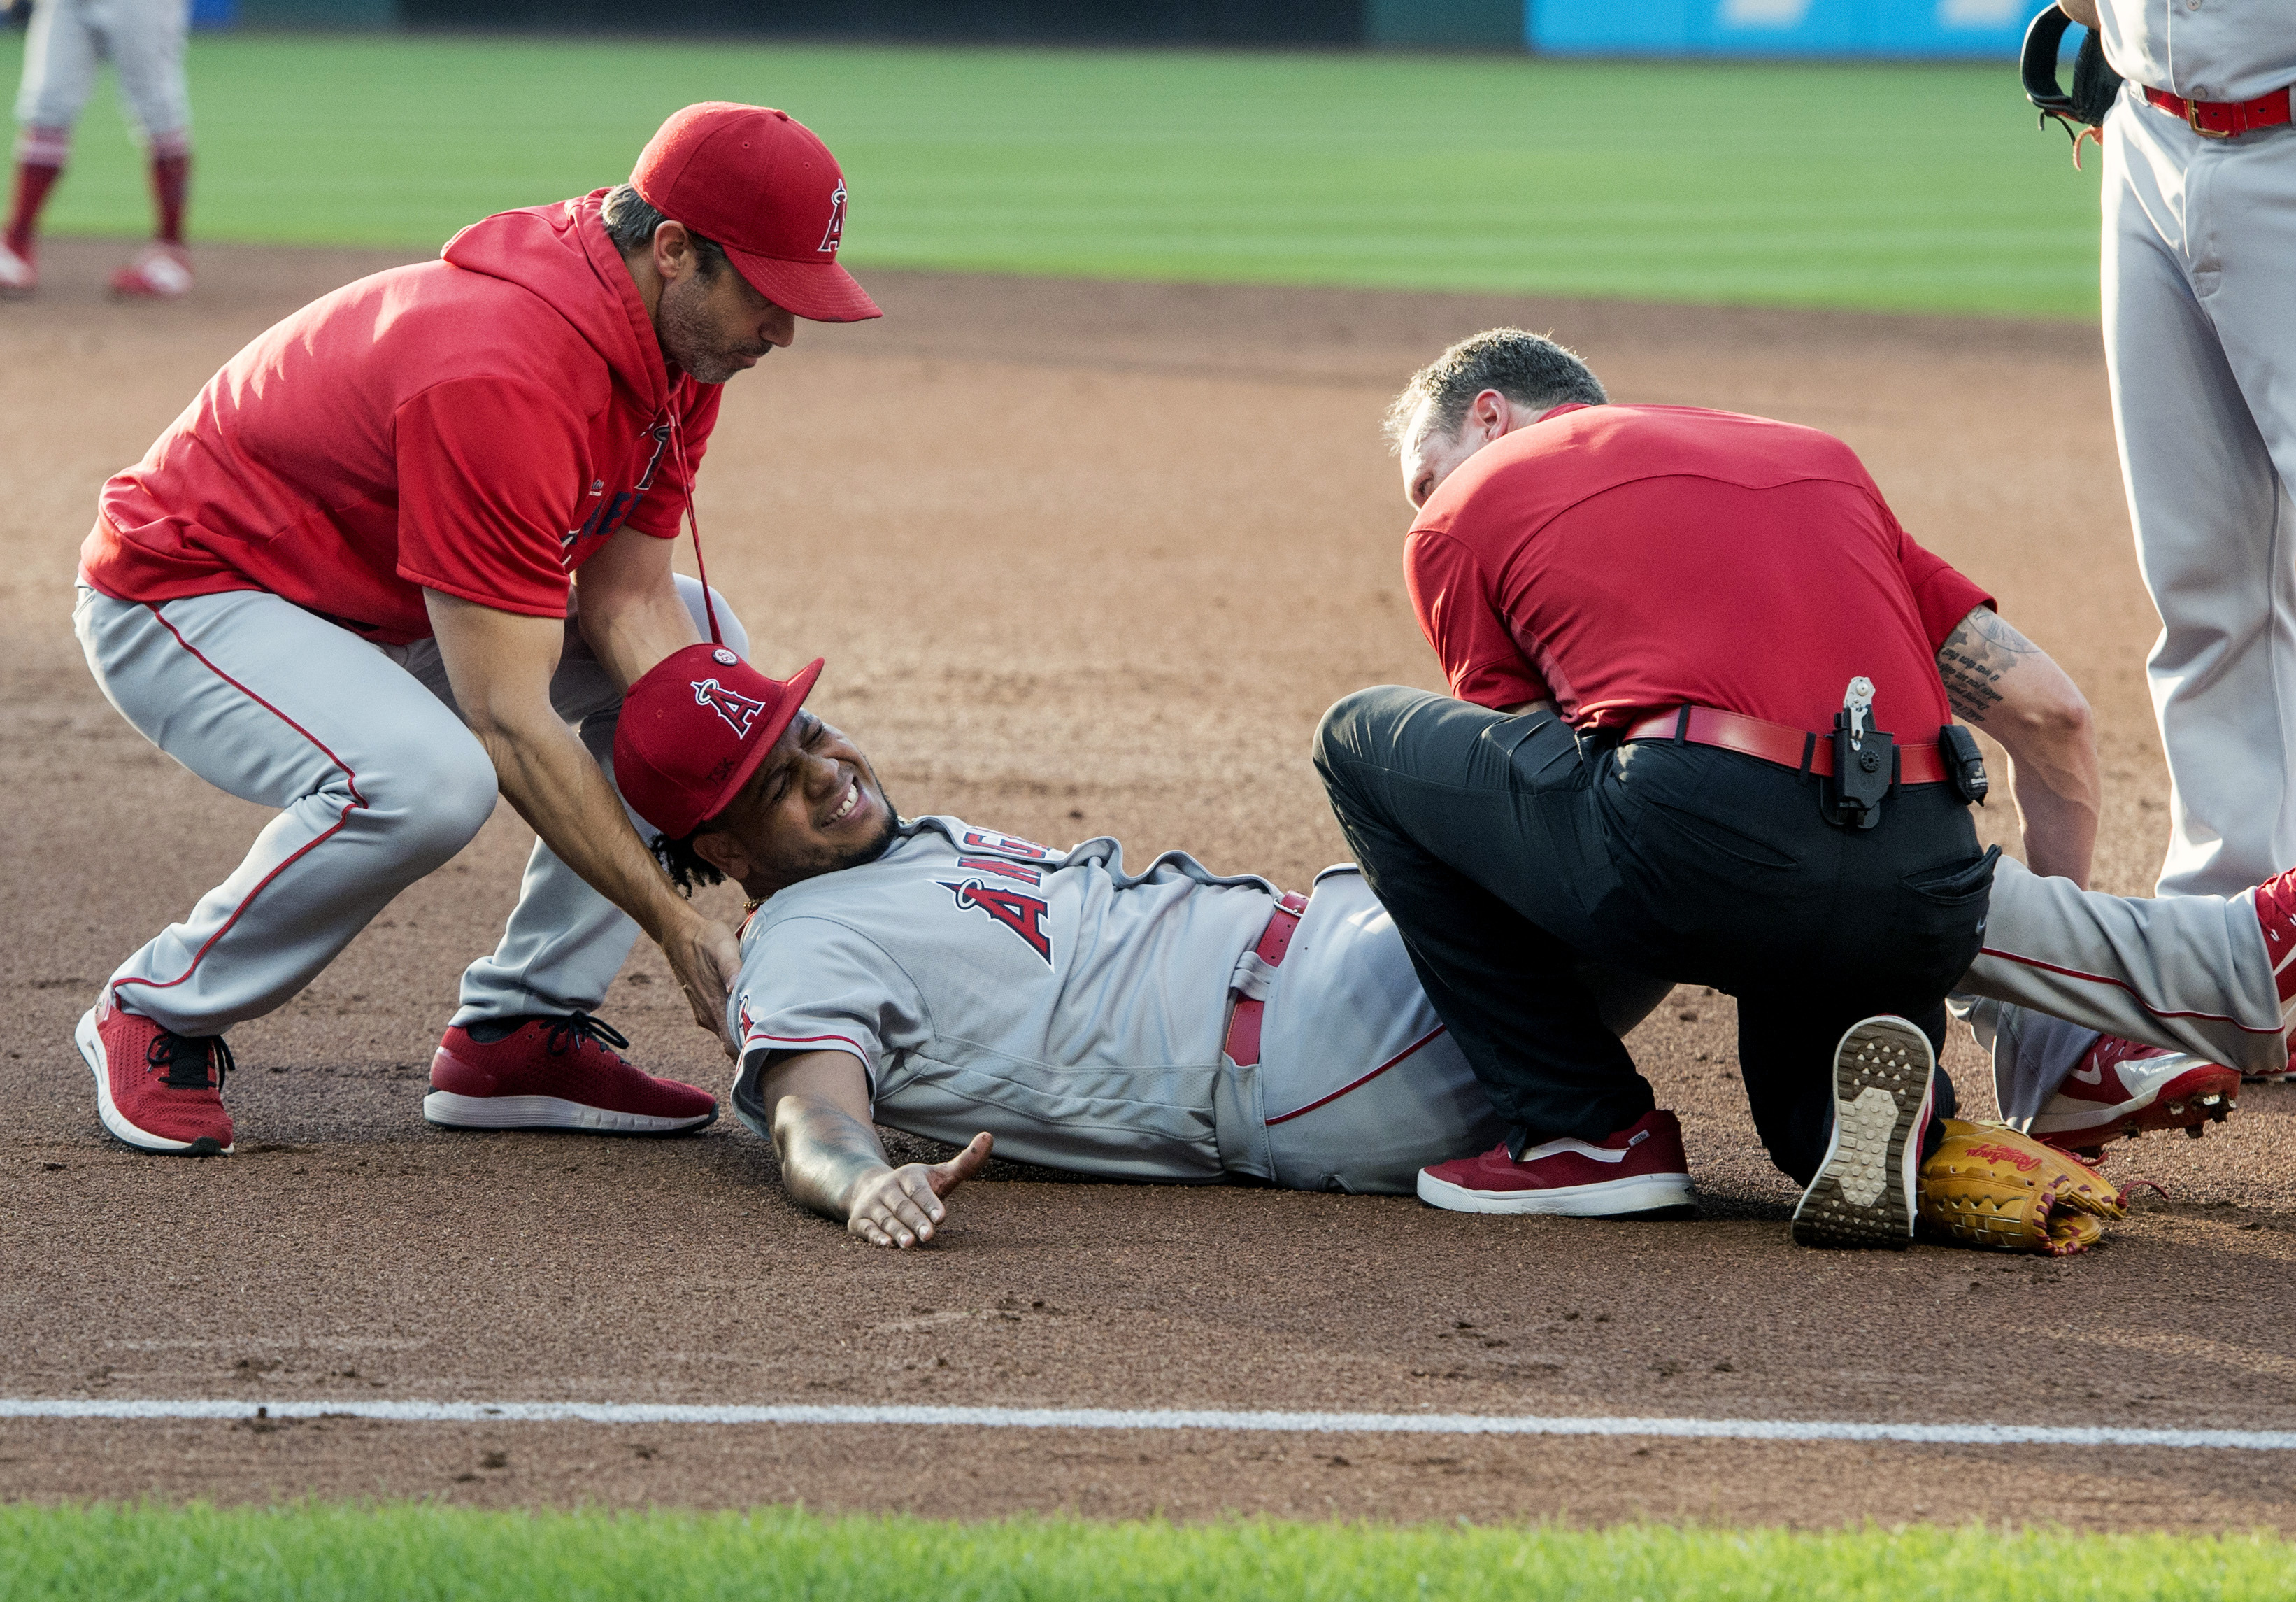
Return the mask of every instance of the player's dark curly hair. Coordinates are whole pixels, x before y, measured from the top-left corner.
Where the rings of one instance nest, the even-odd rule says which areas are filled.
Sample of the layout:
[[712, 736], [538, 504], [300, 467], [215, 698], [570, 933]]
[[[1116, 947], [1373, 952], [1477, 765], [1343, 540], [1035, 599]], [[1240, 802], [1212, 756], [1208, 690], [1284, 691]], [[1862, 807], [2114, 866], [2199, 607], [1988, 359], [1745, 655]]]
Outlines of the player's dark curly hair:
[[1413, 376], [1390, 406], [1383, 429], [1391, 445], [1400, 448], [1414, 414], [1423, 401], [1433, 401], [1428, 433], [1447, 435], [1458, 428], [1476, 395], [1488, 389], [1536, 413], [1565, 403], [1603, 404], [1609, 399], [1603, 385], [1576, 354], [1550, 339], [1519, 328], [1503, 327], [1487, 331], [1457, 342]]
[[650, 849], [664, 869], [674, 887], [689, 899], [698, 888], [718, 885], [725, 881], [725, 874], [700, 856], [693, 849], [693, 842], [709, 828], [705, 824], [682, 838], [673, 840], [665, 834], [653, 838]]
[[[623, 184], [610, 191], [603, 202], [602, 221], [607, 234], [620, 251], [630, 251], [646, 247], [662, 224], [672, 219], [646, 201], [632, 185]], [[702, 277], [713, 280], [729, 262], [722, 246], [687, 228]]]

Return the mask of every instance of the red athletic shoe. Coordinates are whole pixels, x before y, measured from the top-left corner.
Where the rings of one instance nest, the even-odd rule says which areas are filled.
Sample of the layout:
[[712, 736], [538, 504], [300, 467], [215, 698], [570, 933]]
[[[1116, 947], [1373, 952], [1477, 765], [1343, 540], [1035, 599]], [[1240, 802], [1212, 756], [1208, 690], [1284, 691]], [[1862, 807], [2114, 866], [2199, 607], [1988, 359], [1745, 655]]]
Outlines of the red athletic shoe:
[[155, 1022], [120, 1007], [108, 984], [94, 1006], [81, 1017], [75, 1040], [95, 1077], [99, 1115], [107, 1130], [124, 1144], [148, 1152], [204, 1155], [230, 1154], [234, 1147], [234, 1124], [220, 1098], [220, 1089], [234, 1063], [222, 1037], [192, 1038], [171, 1033]]
[[459, 1026], [449, 1027], [435, 1056], [422, 1112], [427, 1121], [441, 1127], [476, 1130], [555, 1129], [622, 1134], [664, 1134], [700, 1129], [718, 1116], [717, 1100], [697, 1088], [645, 1074], [613, 1049], [628, 1045], [626, 1037], [586, 1012], [565, 1016], [537, 1016], [473, 1025], [487, 1040]]
[[1564, 1138], [1526, 1148], [1520, 1159], [1511, 1156], [1505, 1143], [1482, 1154], [1421, 1170], [1415, 1188], [1421, 1200], [1438, 1208], [1467, 1212], [1614, 1217], [1694, 1206], [1677, 1117], [1660, 1108], [1597, 1144]]
[[2149, 1130], [2186, 1129], [2196, 1138], [2209, 1121], [2223, 1121], [2234, 1107], [2241, 1077], [2236, 1072], [2184, 1053], [2101, 1035], [2033, 1121], [2029, 1132], [2036, 1138], [2061, 1149], [2079, 1153], [2097, 1151], [2108, 1141]]
[[193, 284], [187, 255], [181, 247], [155, 242], [146, 245], [131, 262], [115, 271], [109, 283], [111, 292], [116, 296], [131, 299], [173, 300], [187, 295]]
[[[2296, 1013], [2296, 870], [2290, 870], [2261, 883], [2250, 892], [2272, 965], [2284, 1026]], [[2296, 1077], [2296, 1065], [2274, 1072], [2244, 1074], [2251, 1082], [2276, 1082]]]
[[1911, 1245], [1915, 1218], [1921, 1148], [1932, 1110], [1934, 1056], [1928, 1037], [1903, 1017], [1884, 1015], [1865, 1019], [1847, 1031], [1837, 1047], [1833, 1070], [1835, 1114], [1826, 1155], [1792, 1215], [1792, 1236], [1800, 1245], [1902, 1249]]

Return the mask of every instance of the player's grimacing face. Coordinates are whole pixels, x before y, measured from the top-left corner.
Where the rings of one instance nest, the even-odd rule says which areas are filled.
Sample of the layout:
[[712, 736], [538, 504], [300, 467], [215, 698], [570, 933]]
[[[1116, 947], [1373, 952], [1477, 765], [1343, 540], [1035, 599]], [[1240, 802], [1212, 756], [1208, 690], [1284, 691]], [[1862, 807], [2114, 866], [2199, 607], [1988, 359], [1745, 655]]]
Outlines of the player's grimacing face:
[[888, 847], [900, 823], [865, 756], [844, 734], [808, 712], [800, 711], [720, 820], [719, 834], [736, 859], [720, 865], [754, 894], [766, 893], [810, 877], [873, 860]]
[[795, 316], [758, 293], [729, 262], [711, 276], [694, 270], [664, 284], [655, 315], [656, 330], [666, 357], [700, 383], [718, 384], [750, 367], [775, 348], [793, 343]]

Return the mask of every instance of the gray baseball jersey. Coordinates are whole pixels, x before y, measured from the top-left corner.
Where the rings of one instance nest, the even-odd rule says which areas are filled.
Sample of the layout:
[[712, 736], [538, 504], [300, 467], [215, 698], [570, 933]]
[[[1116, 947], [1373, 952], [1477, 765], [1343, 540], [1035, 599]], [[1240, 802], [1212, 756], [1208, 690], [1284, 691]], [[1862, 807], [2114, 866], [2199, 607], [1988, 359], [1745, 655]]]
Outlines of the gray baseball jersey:
[[[764, 1133], [756, 1081], [771, 1053], [832, 1049], [862, 1061], [879, 1122], [955, 1144], [989, 1130], [1002, 1155], [1111, 1178], [1204, 1182], [1240, 1173], [1297, 1187], [1406, 1191], [1418, 1166], [1489, 1146], [1498, 1136], [1489, 1106], [1420, 990], [1395, 928], [1351, 867], [1323, 875], [1283, 963], [1269, 974], [1250, 953], [1278, 903], [1276, 887], [1258, 876], [1220, 876], [1177, 851], [1129, 874], [1119, 842], [1103, 837], [1058, 851], [940, 816], [912, 820], [877, 861], [800, 883], [767, 901], [742, 931], [743, 966], [730, 1005], [744, 1061], [733, 1103], [742, 1120]], [[1261, 1063], [1237, 1066], [1223, 1050], [1230, 1005], [1239, 990], [1266, 997]]]

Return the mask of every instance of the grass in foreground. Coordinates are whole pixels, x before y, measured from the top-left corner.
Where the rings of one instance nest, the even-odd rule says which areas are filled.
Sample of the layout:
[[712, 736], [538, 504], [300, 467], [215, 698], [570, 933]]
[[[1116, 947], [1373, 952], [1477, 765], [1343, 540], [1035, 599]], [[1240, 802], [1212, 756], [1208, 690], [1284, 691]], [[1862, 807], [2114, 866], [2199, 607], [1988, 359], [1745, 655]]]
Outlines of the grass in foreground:
[[[476, 217], [619, 181], [660, 119], [688, 101], [724, 97], [784, 106], [822, 131], [845, 163], [855, 197], [847, 253], [853, 264], [1088, 276], [1539, 292], [1650, 300], [2089, 316], [2096, 303], [2096, 177], [2070, 171], [2062, 136], [2037, 134], [2009, 62], [1971, 66], [1544, 62], [1506, 57], [914, 48], [501, 38], [225, 35], [194, 40], [195, 235], [235, 241], [431, 248]], [[100, 95], [50, 215], [58, 231], [134, 235], [148, 225], [137, 157]], [[14, 82], [22, 39], [0, 37], [0, 78]]]
[[1536, 1528], [1374, 1527], [1249, 1521], [1195, 1526], [1025, 1520], [970, 1524], [893, 1517], [828, 1519], [783, 1509], [748, 1515], [489, 1513], [426, 1505], [360, 1508], [314, 1505], [268, 1509], [0, 1507], [0, 1595], [17, 1602], [52, 1598], [423, 1599], [747, 1598], [1121, 1599], [1443, 1598], [1500, 1602], [1521, 1598], [2279, 1598], [2289, 1595], [2296, 1551], [2276, 1537], [2003, 1535], [1922, 1527], [1816, 1534], [1630, 1526], [1582, 1532]]

